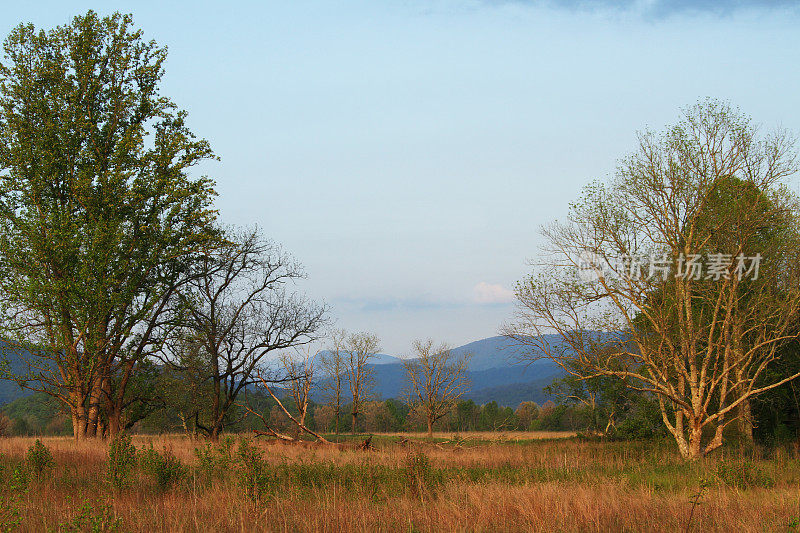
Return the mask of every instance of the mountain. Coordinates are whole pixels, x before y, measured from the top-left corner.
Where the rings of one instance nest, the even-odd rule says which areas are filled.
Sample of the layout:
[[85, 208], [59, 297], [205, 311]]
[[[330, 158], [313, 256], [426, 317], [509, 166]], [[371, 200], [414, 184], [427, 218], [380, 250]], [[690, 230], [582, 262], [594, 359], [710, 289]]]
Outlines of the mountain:
[[[453, 349], [454, 354], [459, 355], [466, 353], [472, 354], [469, 365], [468, 375], [471, 385], [465, 397], [481, 404], [496, 401], [500, 404], [515, 407], [522, 401], [535, 401], [539, 403], [547, 399], [542, 390], [563, 372], [554, 362], [545, 359], [528, 363], [521, 360], [524, 350], [505, 337], [496, 336], [476, 341]], [[369, 362], [375, 381], [375, 393], [380, 399], [399, 398], [406, 385], [406, 372], [400, 358], [386, 354], [380, 354]], [[30, 393], [19, 388], [15, 383], [0, 379], [0, 406]], [[0, 343], [0, 359], [4, 357], [9, 360], [12, 372], [23, 372], [23, 364], [20, 353]], [[322, 393], [318, 390], [312, 394], [313, 401], [322, 401]], [[557, 342], [558, 337], [553, 335], [549, 342]]]
[[[30, 356], [29, 353], [0, 341], [0, 366], [4, 360], [8, 363], [10, 372], [17, 374], [25, 372], [27, 368], [23, 360], [24, 357]], [[21, 388], [14, 382], [2, 379], [0, 379], [0, 405], [12, 402], [17, 399], [31, 394], [31, 391]]]
[[[451, 350], [455, 355], [472, 354], [469, 365], [468, 376], [470, 383], [469, 391], [464, 397], [482, 404], [494, 401], [514, 408], [524, 401], [546, 401], [547, 397], [542, 389], [563, 373], [559, 366], [547, 359], [530, 362], [521, 360], [526, 348], [521, 348], [508, 338], [497, 336], [469, 343]], [[380, 363], [370, 363], [375, 385], [374, 392], [379, 399], [399, 398], [407, 384], [406, 371], [399, 358], [386, 356]], [[319, 390], [311, 397], [316, 401], [322, 401], [324, 395]], [[558, 337], [553, 334], [552, 339], [544, 339], [550, 342], [556, 342]], [[391, 359], [398, 361], [393, 363]]]
[[[528, 366], [527, 362], [523, 361], [523, 357], [531, 351], [531, 347], [520, 347], [516, 341], [504, 336], [495, 336], [469, 343], [453, 349], [452, 352], [456, 355], [467, 353], [471, 354], [470, 363], [470, 370], [483, 370], [491, 368]], [[554, 334], [541, 337], [544, 342], [554, 345], [559, 343], [560, 336]], [[547, 366], [554, 364], [546, 360], [541, 360], [528, 365], [534, 367], [541, 365]]]
[[[374, 355], [370, 359], [370, 363], [374, 365], [395, 364], [401, 364], [401, 359], [397, 357], [386, 354], [379, 353]], [[319, 361], [330, 353], [328, 350], [322, 350], [314, 355], [315, 364], [317, 364]]]

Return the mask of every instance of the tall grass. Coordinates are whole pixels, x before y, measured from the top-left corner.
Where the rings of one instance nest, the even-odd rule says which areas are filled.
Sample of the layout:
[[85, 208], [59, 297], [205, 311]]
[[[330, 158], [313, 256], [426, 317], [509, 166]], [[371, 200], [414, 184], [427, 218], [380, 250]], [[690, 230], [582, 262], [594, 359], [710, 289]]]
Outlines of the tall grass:
[[459, 439], [429, 443], [424, 440], [400, 443], [393, 437], [376, 438], [376, 451], [277, 445], [254, 439], [234, 437], [214, 445], [178, 437], [134, 437], [135, 465], [125, 455], [125, 482], [112, 487], [108, 475], [120, 446], [110, 453], [107, 443], [76, 443], [68, 439], [40, 439], [54, 462], [42, 476], [28, 475], [28, 451], [34, 444], [33, 438], [0, 439], [0, 478], [7, 480], [0, 488], [0, 531], [398, 531], [684, 531], [692, 509], [691, 498], [702, 488], [702, 500], [691, 518], [692, 531], [785, 531], [799, 521], [800, 462], [790, 449], [768, 456], [728, 451], [690, 465], [680, 460], [668, 442], [606, 443], [525, 438], [478, 440], [462, 434]]

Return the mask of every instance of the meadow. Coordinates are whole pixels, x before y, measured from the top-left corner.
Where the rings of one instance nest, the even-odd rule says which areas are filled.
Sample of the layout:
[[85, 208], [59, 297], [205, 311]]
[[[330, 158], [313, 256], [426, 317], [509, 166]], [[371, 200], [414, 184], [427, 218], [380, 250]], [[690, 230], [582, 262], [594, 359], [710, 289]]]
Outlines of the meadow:
[[130, 441], [77, 443], [67, 438], [14, 438], [0, 439], [0, 531], [647, 531], [797, 531], [800, 514], [800, 461], [794, 449], [756, 450], [723, 449], [721, 453], [690, 464], [679, 458], [669, 442], [594, 442], [557, 434], [517, 433], [442, 435], [433, 442], [397, 435], [375, 435], [372, 450], [359, 450], [355, 441], [336, 445], [286, 445], [246, 436], [225, 437], [216, 444], [174, 436], [136, 436]]

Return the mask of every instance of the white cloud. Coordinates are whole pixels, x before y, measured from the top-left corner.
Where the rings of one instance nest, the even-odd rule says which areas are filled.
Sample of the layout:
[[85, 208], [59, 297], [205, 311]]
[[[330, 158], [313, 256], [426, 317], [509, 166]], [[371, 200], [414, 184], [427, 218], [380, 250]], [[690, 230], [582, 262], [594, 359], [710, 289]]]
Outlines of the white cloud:
[[474, 300], [479, 303], [485, 304], [500, 303], [508, 303], [514, 301], [515, 297], [515, 293], [499, 284], [490, 284], [483, 281], [474, 286], [473, 290], [474, 296]]

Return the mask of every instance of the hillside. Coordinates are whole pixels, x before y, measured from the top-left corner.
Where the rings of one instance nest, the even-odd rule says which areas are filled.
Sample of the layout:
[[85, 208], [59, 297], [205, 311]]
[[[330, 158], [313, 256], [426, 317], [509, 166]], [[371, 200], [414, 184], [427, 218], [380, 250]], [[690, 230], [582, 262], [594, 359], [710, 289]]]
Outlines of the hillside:
[[[16, 374], [20, 374], [26, 371], [26, 366], [23, 360], [25, 356], [26, 352], [20, 352], [20, 350], [0, 341], [0, 365], [4, 361], [8, 362], [10, 372]], [[21, 388], [14, 382], [2, 379], [0, 379], [0, 405], [9, 403], [19, 398], [29, 395], [30, 391]]]
[[[562, 372], [554, 362], [543, 360], [528, 363], [520, 360], [524, 350], [505, 337], [496, 336], [473, 342], [453, 349], [456, 355], [471, 353], [468, 375], [471, 384], [469, 393], [464, 396], [479, 403], [495, 401], [504, 405], [515, 407], [522, 401], [543, 401], [547, 399], [542, 390], [546, 386]], [[371, 364], [374, 378], [376, 396], [381, 399], [399, 398], [406, 385], [406, 371], [399, 359], [384, 355], [380, 362]], [[320, 400], [322, 396], [319, 392], [313, 396], [315, 400]]]
[[[551, 361], [541, 360], [529, 364], [519, 361], [523, 351], [506, 338], [497, 336], [476, 341], [453, 349], [456, 354], [471, 353], [468, 376], [471, 382], [470, 391], [465, 397], [473, 399], [477, 403], [496, 401], [501, 404], [516, 407], [520, 402], [532, 400], [541, 403], [545, 398], [542, 388], [550, 383], [554, 377], [560, 374], [560, 369]], [[406, 384], [406, 373], [400, 358], [386, 354], [379, 354], [370, 365], [375, 379], [375, 395], [382, 399], [399, 398]], [[8, 403], [29, 393], [10, 381], [0, 380], [0, 405]], [[21, 372], [24, 367], [19, 353], [10, 349], [0, 350], [0, 354], [10, 362], [12, 372]], [[318, 392], [311, 397], [316, 401], [321, 399], [321, 394]]]

